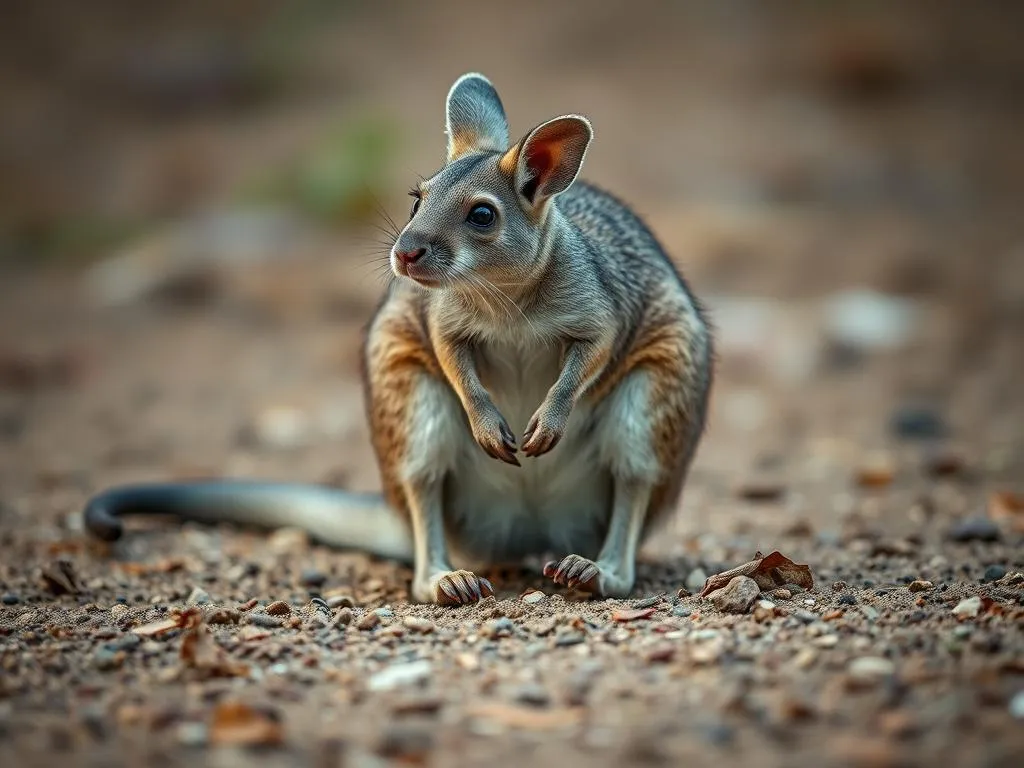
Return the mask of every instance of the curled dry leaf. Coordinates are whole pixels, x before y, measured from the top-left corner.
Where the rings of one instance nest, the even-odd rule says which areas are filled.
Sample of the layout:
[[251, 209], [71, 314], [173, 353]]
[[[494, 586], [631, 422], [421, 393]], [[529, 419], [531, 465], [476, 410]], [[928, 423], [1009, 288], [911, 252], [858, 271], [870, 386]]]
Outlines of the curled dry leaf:
[[186, 630], [180, 649], [180, 659], [185, 667], [198, 671], [205, 677], [235, 677], [248, 675], [248, 668], [231, 660], [215, 641], [202, 613], [195, 608], [182, 613], [183, 626]]
[[223, 701], [214, 710], [210, 733], [211, 742], [216, 745], [251, 746], [278, 746], [284, 743], [284, 731], [279, 718], [273, 710], [253, 707], [237, 701]]
[[718, 589], [725, 587], [735, 576], [746, 576], [754, 580], [763, 591], [777, 588], [785, 584], [795, 584], [809, 591], [813, 586], [813, 578], [808, 565], [798, 564], [776, 551], [766, 556], [756, 552], [753, 560], [728, 571], [714, 575], [708, 578], [700, 594], [701, 598]]
[[81, 590], [73, 565], [70, 560], [60, 559], [42, 569], [41, 576], [43, 583], [50, 592], [56, 595], [66, 594], [71, 595], [78, 594]]
[[172, 614], [166, 618], [144, 624], [132, 629], [133, 633], [140, 636], [147, 637], [160, 635], [172, 630], [181, 628], [185, 626], [185, 616], [181, 612]]
[[1000, 523], [1008, 523], [1012, 530], [1016, 532], [1024, 532], [1024, 495], [1006, 491], [991, 493], [988, 501], [987, 510], [989, 518]]
[[611, 619], [616, 622], [627, 622], [647, 618], [653, 615], [658, 610], [654, 607], [639, 609], [624, 609], [614, 611], [611, 615]]

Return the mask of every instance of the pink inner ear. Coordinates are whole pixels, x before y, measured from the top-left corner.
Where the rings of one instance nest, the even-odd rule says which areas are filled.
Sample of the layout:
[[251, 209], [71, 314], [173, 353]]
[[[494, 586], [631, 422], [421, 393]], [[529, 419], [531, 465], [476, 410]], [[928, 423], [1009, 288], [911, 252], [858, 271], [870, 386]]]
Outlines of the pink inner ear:
[[551, 169], [553, 165], [553, 154], [546, 145], [542, 144], [539, 146], [530, 146], [527, 152], [526, 165], [534, 174], [535, 178], [540, 178], [546, 175]]

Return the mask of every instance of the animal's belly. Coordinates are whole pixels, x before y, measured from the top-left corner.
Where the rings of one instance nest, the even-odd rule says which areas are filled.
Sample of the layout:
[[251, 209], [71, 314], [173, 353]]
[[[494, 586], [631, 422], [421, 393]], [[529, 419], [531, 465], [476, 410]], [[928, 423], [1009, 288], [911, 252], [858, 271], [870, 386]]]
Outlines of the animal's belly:
[[562, 441], [551, 453], [534, 459], [521, 457], [521, 468], [509, 466], [484, 454], [474, 442], [446, 487], [446, 518], [453, 551], [470, 560], [494, 563], [515, 561], [530, 555], [574, 553], [594, 558], [603, 542], [605, 526], [610, 513], [611, 484], [609, 475], [599, 468], [594, 453], [583, 439]]
[[[580, 403], [571, 414], [564, 436], [553, 450], [535, 459], [518, 454], [522, 467], [510, 466], [485, 454], [466, 428], [459, 460], [445, 489], [445, 515], [452, 552], [470, 560], [494, 563], [515, 561], [530, 555], [574, 553], [595, 558], [602, 544], [611, 506], [611, 480], [597, 460], [595, 415]], [[482, 381], [520, 443], [527, 424], [559, 374], [559, 352], [554, 348], [535, 348], [528, 352], [508, 347], [489, 349], [477, 362]]]

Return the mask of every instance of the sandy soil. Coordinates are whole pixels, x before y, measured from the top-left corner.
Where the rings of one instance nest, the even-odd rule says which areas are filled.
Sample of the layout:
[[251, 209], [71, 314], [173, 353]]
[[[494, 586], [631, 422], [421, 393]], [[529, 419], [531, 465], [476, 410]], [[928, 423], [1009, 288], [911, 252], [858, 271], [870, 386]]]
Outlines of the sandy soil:
[[[387, 29], [394, 39], [432, 30], [439, 41], [469, 40], [462, 51], [507, 88], [516, 125], [572, 108], [592, 112], [600, 137], [587, 175], [632, 200], [663, 238], [719, 326], [720, 357], [710, 423], [677, 516], [648, 546], [633, 599], [595, 602], [552, 588], [532, 565], [491, 576], [499, 594], [470, 609], [409, 605], [407, 568], [313, 545], [295, 532], [264, 533], [139, 520], [113, 548], [86, 540], [78, 515], [89, 494], [117, 482], [214, 474], [377, 487], [357, 378], [358, 336], [382, 285], [347, 236], [302, 224], [277, 262], [226, 267], [187, 290], [114, 308], [95, 300], [81, 271], [64, 266], [4, 268], [0, 323], [0, 762], [12, 765], [376, 765], [394, 761], [446, 765], [587, 763], [792, 766], [1015, 765], [1024, 754], [1024, 399], [1020, 392], [1024, 303], [1020, 105], [1000, 95], [1022, 82], [1015, 49], [989, 20], [935, 14], [921, 30], [902, 17], [872, 24], [889, 43], [823, 60], [809, 40], [857, 51], [812, 21], [749, 29], [738, 54], [725, 15], [693, 13], [675, 39], [639, 9], [652, 38], [619, 40], [603, 61], [594, 42], [627, 10], [613, 6], [555, 67], [521, 41], [501, 57], [468, 35], [466, 18], [442, 30], [435, 17], [411, 10]], [[450, 50], [409, 79], [412, 53], [383, 57], [381, 20], [367, 12], [329, 32], [318, 59], [326, 71], [376, 64], [356, 88], [439, 121], [446, 83], [466, 66]], [[212, 122], [201, 141], [223, 184], [255, 154], [298, 142], [323, 112], [301, 101], [244, 124]], [[756, 552], [778, 552], [811, 569], [812, 589], [764, 586], [752, 605], [735, 614], [698, 595], [705, 577], [749, 561]], [[888, 347], [854, 339], [835, 324], [836, 291], [854, 287], [881, 290], [915, 312], [909, 324], [880, 319]], [[507, 23], [509, 40], [579, 28], [575, 15], [527, 5]], [[144, 166], [181, 138], [139, 132], [138, 143], [115, 145]], [[440, 153], [440, 128], [404, 148], [423, 174]], [[630, 117], [654, 109], [641, 143]], [[691, 98], [661, 99], [670, 83]], [[202, 184], [209, 201], [220, 199], [218, 184]], [[892, 50], [913, 51], [906, 65]]]

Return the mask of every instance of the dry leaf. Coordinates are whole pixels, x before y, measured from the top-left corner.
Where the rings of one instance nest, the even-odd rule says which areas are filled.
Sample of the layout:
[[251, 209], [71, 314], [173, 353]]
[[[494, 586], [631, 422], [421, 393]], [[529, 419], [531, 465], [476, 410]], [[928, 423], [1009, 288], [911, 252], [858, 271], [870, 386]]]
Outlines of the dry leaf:
[[49, 591], [56, 595], [68, 594], [73, 595], [81, 591], [72, 563], [67, 560], [61, 559], [56, 561], [51, 565], [42, 569], [41, 576], [44, 584]]
[[134, 634], [146, 637], [159, 635], [184, 626], [185, 622], [184, 615], [177, 613], [165, 618], [136, 627], [131, 630]]
[[284, 732], [281, 722], [274, 711], [267, 709], [257, 709], [241, 702], [226, 701], [218, 704], [214, 711], [210, 732], [211, 742], [216, 745], [251, 746], [278, 746], [284, 744]]
[[795, 584], [809, 591], [813, 586], [813, 578], [808, 565], [797, 564], [777, 551], [765, 556], [757, 551], [753, 560], [728, 571], [708, 577], [699, 596], [704, 597], [712, 592], [725, 586], [736, 576], [747, 576], [753, 579], [763, 591], [772, 589], [787, 584]]
[[199, 671], [203, 676], [218, 677], [233, 677], [248, 675], [247, 667], [232, 661], [219, 645], [215, 641], [202, 613], [196, 608], [183, 612], [182, 617], [186, 633], [183, 638], [180, 650], [180, 658], [184, 666]]
[[1007, 522], [1014, 532], [1024, 532], [1024, 495], [1006, 491], [992, 493], [989, 498], [987, 508], [988, 515], [992, 520], [1000, 522]]
[[486, 703], [474, 708], [472, 716], [488, 719], [513, 728], [521, 728], [529, 730], [553, 730], [575, 724], [581, 720], [582, 714], [580, 710], [565, 708], [541, 710], [498, 703]]
[[176, 558], [167, 558], [154, 563], [121, 562], [116, 564], [118, 568], [127, 574], [135, 576], [139, 575], [172, 573], [183, 569], [185, 564], [183, 559]]
[[658, 610], [653, 607], [641, 609], [624, 609], [614, 611], [611, 615], [612, 620], [618, 622], [627, 622], [650, 617]]

